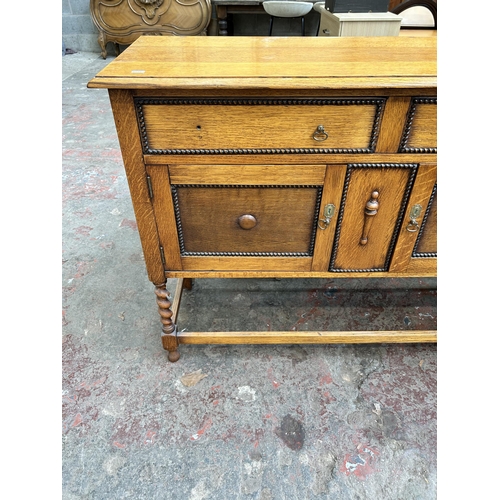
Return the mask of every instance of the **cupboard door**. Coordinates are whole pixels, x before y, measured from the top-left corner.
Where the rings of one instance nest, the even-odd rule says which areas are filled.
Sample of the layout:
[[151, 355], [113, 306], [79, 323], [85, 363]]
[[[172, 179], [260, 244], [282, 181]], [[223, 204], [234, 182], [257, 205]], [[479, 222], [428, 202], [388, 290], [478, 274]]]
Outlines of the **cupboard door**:
[[406, 206], [418, 168], [418, 164], [408, 164], [389, 163], [385, 164], [352, 164], [348, 165], [329, 270], [333, 272], [375, 272], [388, 271], [391, 258]]
[[415, 275], [435, 275], [437, 266], [437, 168], [435, 164], [429, 165], [420, 165], [403, 220], [390, 268], [390, 272], [403, 272]]

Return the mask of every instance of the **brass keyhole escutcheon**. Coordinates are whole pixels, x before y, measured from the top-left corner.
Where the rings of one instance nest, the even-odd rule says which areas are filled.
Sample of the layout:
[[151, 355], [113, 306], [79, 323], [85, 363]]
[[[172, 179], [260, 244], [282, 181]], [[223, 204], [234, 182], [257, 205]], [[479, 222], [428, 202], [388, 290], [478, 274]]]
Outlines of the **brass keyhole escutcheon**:
[[324, 217], [319, 219], [317, 224], [320, 229], [323, 230], [327, 229], [333, 217], [335, 210], [335, 205], [331, 204], [327, 204], [324, 208], [324, 209], [323, 213]]
[[246, 214], [241, 216], [238, 218], [238, 223], [241, 228], [247, 230], [251, 229], [256, 226], [257, 222], [256, 218], [250, 214]]

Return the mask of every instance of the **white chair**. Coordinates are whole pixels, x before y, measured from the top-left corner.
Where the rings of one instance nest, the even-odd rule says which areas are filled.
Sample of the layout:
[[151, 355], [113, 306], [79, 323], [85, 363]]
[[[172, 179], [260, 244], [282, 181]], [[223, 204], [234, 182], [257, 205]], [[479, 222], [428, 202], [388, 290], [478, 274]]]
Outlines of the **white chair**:
[[321, 15], [322, 9], [326, 8], [325, 7], [325, 3], [327, 2], [321, 1], [319, 2], [315, 2], [313, 6], [313, 9], [320, 14], [320, 18], [318, 22], [318, 28], [317, 26], [316, 36], [318, 36], [321, 23]]
[[269, 36], [273, 35], [272, 34], [274, 18], [276, 17], [281, 18], [301, 18], [302, 32], [301, 30], [302, 36], [305, 36], [305, 21], [304, 16], [310, 12], [313, 6], [313, 2], [304, 2], [292, 0], [267, 0], [262, 3], [264, 9], [270, 16], [270, 21]]

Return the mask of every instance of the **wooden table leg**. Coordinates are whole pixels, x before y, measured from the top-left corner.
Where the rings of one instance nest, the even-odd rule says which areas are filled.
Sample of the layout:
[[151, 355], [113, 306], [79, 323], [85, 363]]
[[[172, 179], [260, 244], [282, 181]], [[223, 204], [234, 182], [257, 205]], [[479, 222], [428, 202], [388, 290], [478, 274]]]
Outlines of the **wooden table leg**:
[[228, 36], [227, 7], [222, 5], [216, 5], [216, 11], [218, 30], [218, 36]]
[[169, 293], [166, 288], [166, 283], [156, 286], [155, 293], [157, 298], [158, 310], [161, 318], [162, 328], [161, 338], [163, 347], [169, 352], [168, 357], [169, 361], [176, 362], [180, 357], [178, 350], [177, 326], [172, 319], [173, 313], [171, 309], [172, 303], [169, 297]]
[[98, 40], [101, 50], [101, 57], [106, 60], [107, 55], [107, 51], [106, 47], [107, 43], [107, 38], [104, 32], [103, 31], [99, 31]]

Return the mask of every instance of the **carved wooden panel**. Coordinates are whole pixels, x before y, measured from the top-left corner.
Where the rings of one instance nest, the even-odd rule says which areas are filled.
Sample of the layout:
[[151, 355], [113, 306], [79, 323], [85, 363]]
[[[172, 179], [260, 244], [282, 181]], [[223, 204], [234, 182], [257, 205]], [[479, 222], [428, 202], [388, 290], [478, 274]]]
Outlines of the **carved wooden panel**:
[[317, 222], [322, 190], [322, 186], [285, 186], [255, 185], [242, 186], [214, 185], [177, 185], [172, 187], [181, 255], [277, 257], [310, 257], [313, 253]]
[[106, 46], [108, 42], [126, 45], [130, 44], [142, 35], [205, 35], [211, 16], [211, 0], [90, 0], [90, 8], [91, 16], [99, 32], [98, 42], [102, 50], [101, 55], [105, 59], [107, 55]]

